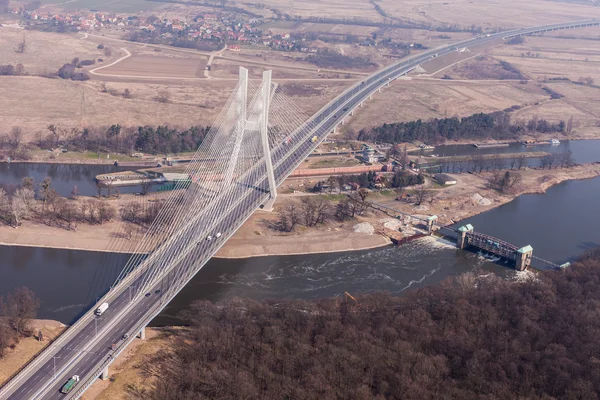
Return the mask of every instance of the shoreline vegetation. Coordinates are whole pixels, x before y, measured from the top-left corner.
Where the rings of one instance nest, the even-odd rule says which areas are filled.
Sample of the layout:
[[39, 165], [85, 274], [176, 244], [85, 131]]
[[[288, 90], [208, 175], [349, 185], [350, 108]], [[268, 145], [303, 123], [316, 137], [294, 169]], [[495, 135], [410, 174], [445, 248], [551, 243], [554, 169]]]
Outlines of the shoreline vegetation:
[[[136, 158], [111, 152], [101, 151], [100, 153], [101, 157], [98, 157], [98, 153], [90, 153], [74, 152], [62, 153], [58, 151], [51, 152], [38, 152], [26, 159], [11, 159], [10, 163], [7, 159], [0, 159], [0, 163], [53, 164], [99, 165], [113, 165], [116, 161], [121, 166], [138, 166], [142, 168], [142, 164], [146, 164], [162, 160], [169, 155], [163, 154], [149, 155], [143, 158]], [[521, 139], [513, 139], [499, 140], [487, 138], [463, 138], [455, 140], [449, 140], [438, 145], [457, 145], [490, 144], [503, 143], [514, 144], [521, 143]], [[598, 137], [589, 137], [585, 135], [580, 137], [574, 133], [570, 138], [560, 138], [567, 141], [594, 140]], [[535, 138], [542, 143], [554, 138], [556, 135], [546, 134]], [[419, 147], [413, 144], [407, 144], [407, 151], [411, 152], [419, 150]], [[193, 152], [185, 152], [181, 154], [193, 154]], [[108, 155], [113, 158], [105, 158]]]
[[[374, 234], [356, 232], [352, 229], [355, 224], [366, 222], [378, 227], [385, 215], [373, 211], [369, 217], [360, 217], [344, 223], [332, 222], [319, 227], [298, 229], [291, 233], [281, 233], [268, 228], [277, 218], [277, 212], [269, 213], [259, 210], [251, 217], [215, 256], [217, 258], [229, 258], [236, 259], [263, 256], [294, 255], [364, 250], [390, 245], [390, 240], [379, 233], [384, 229], [376, 229]], [[521, 172], [521, 183], [509, 194], [502, 194], [486, 187], [490, 173], [459, 175], [459, 185], [429, 190], [432, 194], [444, 193], [444, 200], [429, 202], [426, 213], [439, 215], [441, 223], [452, 223], [506, 204], [522, 194], [545, 193], [548, 188], [568, 180], [587, 179], [600, 176], [600, 162], [553, 170], [526, 170]], [[36, 247], [92, 251], [130, 253], [136, 248], [137, 240], [116, 235], [121, 228], [121, 222], [108, 222], [98, 225], [79, 224], [76, 229], [68, 230], [39, 222], [23, 221], [20, 227], [0, 226], [0, 245]], [[478, 193], [493, 198], [489, 205], [465, 206], [465, 200]], [[395, 202], [394, 205], [400, 210], [423, 215], [422, 206], [416, 208], [405, 203]], [[283, 195], [277, 200], [284, 205], [294, 197]], [[128, 195], [121, 195], [120, 199], [110, 200], [113, 205], [126, 201]]]

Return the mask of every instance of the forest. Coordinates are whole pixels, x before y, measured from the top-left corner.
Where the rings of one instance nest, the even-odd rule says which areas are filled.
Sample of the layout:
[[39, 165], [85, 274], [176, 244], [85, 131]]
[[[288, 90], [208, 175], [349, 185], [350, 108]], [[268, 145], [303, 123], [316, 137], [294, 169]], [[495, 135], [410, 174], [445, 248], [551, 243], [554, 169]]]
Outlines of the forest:
[[130, 388], [133, 397], [150, 399], [419, 399], [597, 399], [600, 389], [600, 250], [596, 249], [588, 252], [568, 269], [539, 273], [519, 282], [505, 280], [490, 274], [467, 273], [401, 296], [379, 293], [356, 296], [356, 300], [342, 297], [309, 301], [294, 300], [258, 301], [237, 298], [218, 305], [203, 301], [194, 303], [185, 316], [191, 323], [189, 329], [177, 334], [170, 349], [164, 349], [140, 368], [154, 382], [151, 389]]
[[461, 118], [456, 117], [439, 119], [431, 119], [427, 121], [420, 120], [387, 124], [387, 123], [369, 130], [364, 129], [359, 132], [358, 140], [388, 143], [396, 143], [411, 142], [417, 140], [427, 143], [442, 143], [448, 140], [473, 139], [494, 139], [498, 140], [513, 139], [524, 133], [570, 133], [572, 120], [567, 123], [561, 120], [557, 123], [552, 123], [546, 120], [534, 118], [527, 121], [511, 121], [510, 115], [505, 111], [491, 113], [480, 113]]

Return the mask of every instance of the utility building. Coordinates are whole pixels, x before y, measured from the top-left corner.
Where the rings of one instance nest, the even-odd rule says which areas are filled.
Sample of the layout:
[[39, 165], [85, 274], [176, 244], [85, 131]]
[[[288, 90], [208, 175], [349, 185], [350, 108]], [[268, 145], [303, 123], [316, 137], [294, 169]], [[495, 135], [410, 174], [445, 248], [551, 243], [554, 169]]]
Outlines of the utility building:
[[455, 185], [457, 182], [457, 180], [449, 175], [445, 174], [436, 174], [434, 177], [437, 182], [443, 185]]

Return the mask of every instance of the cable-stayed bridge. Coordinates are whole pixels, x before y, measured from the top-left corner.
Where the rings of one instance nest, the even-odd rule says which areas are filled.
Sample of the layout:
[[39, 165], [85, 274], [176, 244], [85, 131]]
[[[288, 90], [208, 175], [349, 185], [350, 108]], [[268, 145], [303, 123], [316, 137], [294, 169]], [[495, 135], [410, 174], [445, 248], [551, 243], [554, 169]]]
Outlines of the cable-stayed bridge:
[[[78, 398], [98, 376], [107, 376], [109, 366], [115, 358], [144, 327], [154, 318], [255, 210], [261, 207], [270, 209], [278, 187], [286, 178], [352, 110], [389, 83], [432, 58], [488, 41], [561, 29], [600, 25], [600, 21], [585, 21], [509, 31], [475, 38], [430, 50], [387, 67], [352, 86], [311, 117], [306, 118], [272, 81], [270, 71], [266, 71], [260, 84], [250, 81], [246, 69], [240, 69], [240, 80], [212, 128], [186, 169], [193, 181], [189, 186], [183, 184], [172, 192], [110, 290], [97, 304], [109, 302], [109, 309], [99, 317], [94, 315], [95, 306], [80, 319], [0, 390], [0, 399], [37, 399]], [[79, 375], [81, 380], [69, 394], [60, 394], [61, 386], [73, 375]]]

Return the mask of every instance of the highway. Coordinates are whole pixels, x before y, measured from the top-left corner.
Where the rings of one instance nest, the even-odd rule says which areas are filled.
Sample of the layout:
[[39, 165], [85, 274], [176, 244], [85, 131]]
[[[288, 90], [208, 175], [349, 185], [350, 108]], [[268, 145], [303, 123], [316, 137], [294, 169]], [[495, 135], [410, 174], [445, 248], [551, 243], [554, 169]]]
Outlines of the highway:
[[[177, 293], [255, 211], [268, 200], [268, 184], [264, 160], [236, 179], [221, 193], [206, 192], [198, 182], [190, 189], [201, 196], [206, 206], [184, 224], [182, 229], [167, 240], [143, 261], [141, 265], [98, 301], [110, 303], [108, 310], [99, 318], [93, 314], [95, 307], [82, 317], [28, 366], [0, 390], [0, 399], [63, 399], [78, 398], [147, 323], [152, 320]], [[307, 123], [290, 134], [286, 140], [272, 148], [272, 158], [277, 186], [281, 184], [286, 178], [351, 111], [391, 81], [409, 72], [424, 62], [462, 48], [502, 38], [567, 28], [599, 25], [600, 21], [593, 20], [510, 31], [472, 39], [424, 52], [387, 67], [358, 82], [320, 110]], [[60, 389], [71, 375], [79, 375], [81, 380], [69, 395], [60, 394]], [[141, 294], [137, 288], [144, 287], [146, 281], [148, 288]], [[160, 273], [154, 273], [157, 266], [161, 266]], [[313, 136], [318, 136], [317, 142], [310, 141]], [[128, 339], [123, 339], [124, 334], [129, 334]]]

